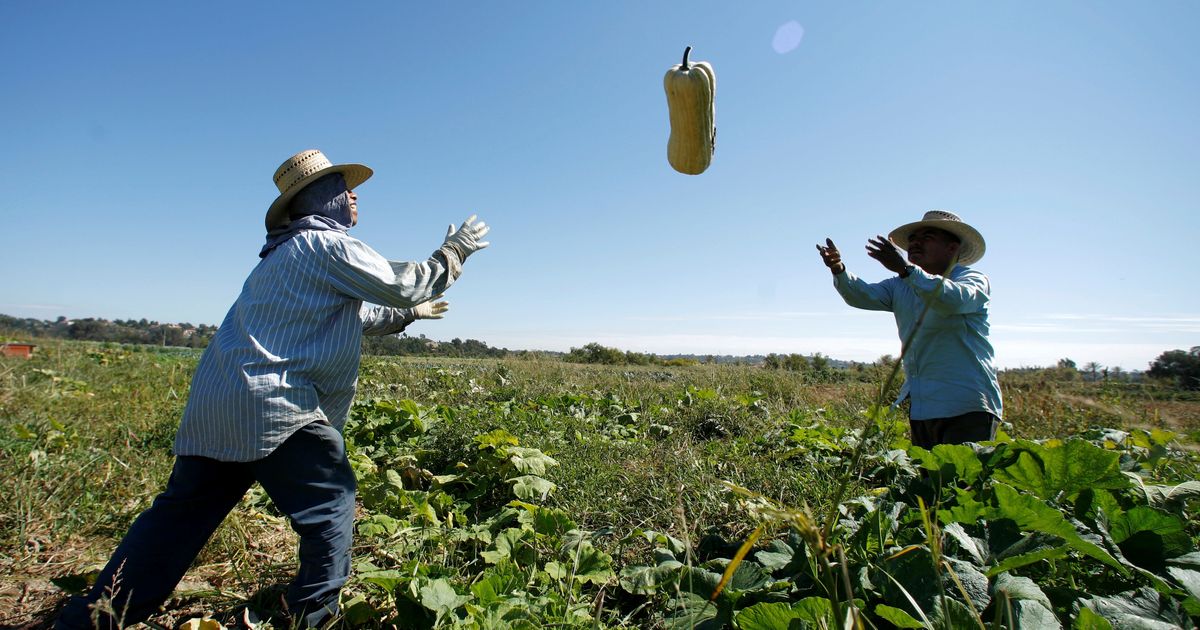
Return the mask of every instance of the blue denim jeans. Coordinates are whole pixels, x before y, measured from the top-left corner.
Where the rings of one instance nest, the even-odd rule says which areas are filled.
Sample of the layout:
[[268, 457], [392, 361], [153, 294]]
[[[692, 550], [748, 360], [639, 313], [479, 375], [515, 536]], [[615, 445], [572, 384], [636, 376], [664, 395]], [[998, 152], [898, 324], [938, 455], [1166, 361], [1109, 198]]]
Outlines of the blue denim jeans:
[[[287, 590], [286, 601], [291, 618], [302, 625], [318, 626], [338, 612], [339, 593], [349, 576], [356, 483], [340, 432], [325, 422], [314, 422], [296, 432], [266, 458], [251, 462], [224, 462], [202, 457], [178, 456], [166, 488], [135, 521], [87, 596], [72, 598], [60, 615], [55, 628], [114, 628], [143, 621], [153, 614], [169, 597], [211, 535], [256, 480], [299, 534], [299, 571]], [[117, 618], [101, 612], [94, 627], [90, 605], [109, 596]]]

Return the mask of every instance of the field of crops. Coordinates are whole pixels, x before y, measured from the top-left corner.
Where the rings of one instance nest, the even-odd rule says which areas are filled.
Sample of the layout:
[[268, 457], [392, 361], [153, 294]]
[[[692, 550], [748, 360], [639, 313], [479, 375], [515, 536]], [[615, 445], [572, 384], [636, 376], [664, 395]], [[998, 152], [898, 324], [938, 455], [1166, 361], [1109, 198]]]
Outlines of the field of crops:
[[[909, 448], [906, 422], [875, 405], [887, 369], [821, 377], [745, 366], [621, 367], [575, 365], [552, 360], [469, 361], [366, 358], [346, 435], [360, 496], [353, 575], [343, 594], [343, 627], [484, 628], [868, 628], [1191, 628], [1200, 613], [1200, 491], [1194, 447], [1200, 435], [1200, 399], [1168, 389], [1125, 383], [1064, 382], [1029, 373], [1002, 377], [1009, 425], [994, 445]], [[83, 587], [137, 515], [164, 486], [172, 461], [170, 449], [198, 354], [149, 348], [48, 341], [33, 359], [0, 361], [0, 467], [6, 487], [0, 495], [0, 626], [39, 627], [52, 618], [66, 593]], [[253, 490], [222, 526], [156, 623], [167, 627], [208, 614], [230, 625], [248, 611], [268, 620], [294, 567], [295, 536], [261, 491]]]

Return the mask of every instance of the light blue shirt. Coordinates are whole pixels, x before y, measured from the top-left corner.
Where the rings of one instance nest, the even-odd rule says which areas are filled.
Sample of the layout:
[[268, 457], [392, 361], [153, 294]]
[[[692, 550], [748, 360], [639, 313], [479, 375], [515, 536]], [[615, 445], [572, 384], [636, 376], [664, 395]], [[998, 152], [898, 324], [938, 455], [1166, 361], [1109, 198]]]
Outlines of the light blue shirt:
[[910, 419], [917, 420], [946, 418], [979, 411], [989, 412], [1002, 418], [1002, 401], [994, 363], [994, 352], [989, 339], [988, 309], [990, 285], [987, 275], [959, 264], [942, 283], [942, 276], [931, 275], [914, 265], [906, 279], [895, 276], [875, 284], [867, 283], [847, 271], [834, 276], [834, 285], [847, 304], [856, 308], [893, 312], [901, 341], [906, 340], [925, 308], [926, 300], [932, 300], [932, 304], [903, 361], [906, 379], [898, 400], [911, 396]]
[[[298, 429], [313, 421], [327, 421], [340, 430], [344, 424], [355, 392], [363, 334], [388, 334], [398, 332], [414, 319], [410, 307], [436, 297], [452, 284], [461, 271], [461, 260], [447, 247], [422, 263], [389, 261], [363, 243], [339, 231], [303, 231], [278, 247], [258, 263], [199, 362], [175, 443], [176, 454], [203, 456], [223, 461], [252, 461], [265, 457]], [[364, 307], [364, 301], [381, 306]]]

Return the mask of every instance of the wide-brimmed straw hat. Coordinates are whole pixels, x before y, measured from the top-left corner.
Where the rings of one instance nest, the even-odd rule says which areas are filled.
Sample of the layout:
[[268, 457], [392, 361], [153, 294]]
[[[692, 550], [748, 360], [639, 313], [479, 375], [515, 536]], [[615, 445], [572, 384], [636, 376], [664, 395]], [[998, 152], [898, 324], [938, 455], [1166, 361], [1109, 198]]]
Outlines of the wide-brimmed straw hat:
[[956, 214], [941, 210], [932, 210], [925, 213], [922, 220], [902, 225], [891, 232], [888, 237], [897, 247], [906, 250], [911, 234], [922, 228], [932, 227], [944, 230], [953, 234], [959, 238], [958, 263], [965, 265], [969, 265], [981, 259], [985, 251], [985, 242], [982, 236], [976, 229], [962, 221]]
[[345, 179], [347, 188], [352, 190], [370, 178], [373, 173], [372, 169], [362, 164], [342, 164], [334, 165], [320, 150], [310, 149], [298, 153], [284, 161], [274, 173], [273, 179], [280, 193], [268, 209], [265, 220], [267, 230], [288, 223], [288, 202], [308, 184], [323, 176], [335, 173], [341, 173]]

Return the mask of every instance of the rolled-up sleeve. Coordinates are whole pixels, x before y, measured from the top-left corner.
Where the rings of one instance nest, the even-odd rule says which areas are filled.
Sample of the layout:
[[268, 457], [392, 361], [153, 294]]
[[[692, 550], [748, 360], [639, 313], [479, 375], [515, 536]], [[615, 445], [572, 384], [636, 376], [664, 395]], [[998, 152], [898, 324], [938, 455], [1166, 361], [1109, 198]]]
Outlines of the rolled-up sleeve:
[[964, 314], [977, 312], [985, 308], [990, 299], [990, 283], [984, 274], [961, 266], [954, 269], [948, 277], [932, 275], [916, 266], [905, 280], [923, 300], [932, 300], [930, 309], [942, 314]]
[[451, 286], [461, 272], [461, 263], [456, 253], [448, 248], [440, 249], [424, 262], [409, 262], [389, 261], [360, 241], [348, 237], [338, 239], [330, 248], [331, 257], [328, 263], [329, 278], [333, 287], [346, 295], [369, 303], [398, 308], [407, 308], [426, 301], [442, 293]]

